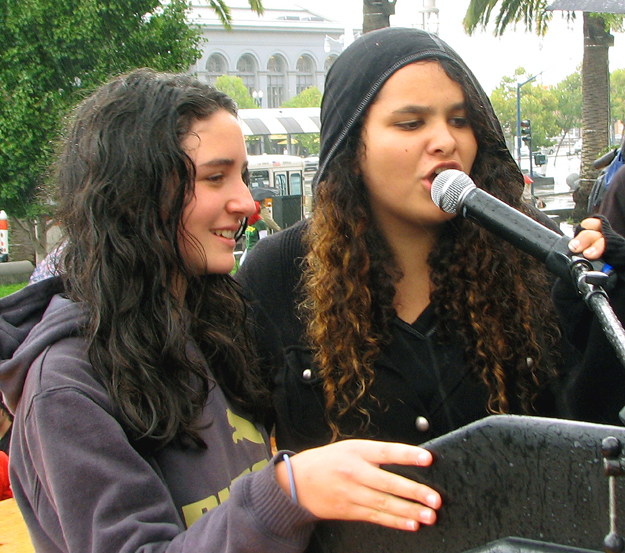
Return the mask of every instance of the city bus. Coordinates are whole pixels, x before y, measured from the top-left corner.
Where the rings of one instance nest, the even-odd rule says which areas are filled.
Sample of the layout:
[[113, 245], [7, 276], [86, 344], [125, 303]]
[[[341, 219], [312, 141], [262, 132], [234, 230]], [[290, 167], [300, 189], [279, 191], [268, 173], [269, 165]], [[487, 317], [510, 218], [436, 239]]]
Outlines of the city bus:
[[284, 196], [303, 196], [303, 177], [305, 165], [303, 158], [297, 156], [285, 155], [275, 155], [263, 154], [261, 155], [252, 155], [248, 156], [248, 166], [250, 177], [250, 189], [259, 187], [276, 189], [277, 195]]
[[262, 154], [260, 155], [248, 155], [248, 165], [250, 182], [249, 186], [252, 193], [255, 188], [267, 188], [274, 191], [275, 196], [270, 203], [273, 219], [283, 228], [289, 226], [302, 219], [305, 215], [304, 207], [305, 203], [304, 176], [305, 164], [303, 158], [297, 156]]

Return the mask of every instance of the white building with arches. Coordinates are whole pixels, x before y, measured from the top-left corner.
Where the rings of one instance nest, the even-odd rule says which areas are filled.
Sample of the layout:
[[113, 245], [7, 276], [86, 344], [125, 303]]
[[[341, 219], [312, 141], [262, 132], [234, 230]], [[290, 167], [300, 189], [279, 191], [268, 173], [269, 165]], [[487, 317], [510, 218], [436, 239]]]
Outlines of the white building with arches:
[[228, 0], [232, 18], [232, 31], [226, 31], [214, 11], [206, 5], [193, 4], [190, 14], [190, 23], [201, 27], [204, 40], [202, 57], [189, 69], [201, 79], [210, 83], [223, 74], [240, 77], [259, 105], [264, 108], [278, 108], [285, 101], [311, 86], [317, 86], [323, 93], [325, 74], [345, 45], [353, 40], [354, 33], [339, 22], [329, 20], [306, 9], [295, 7], [271, 7], [279, 4], [266, 1], [264, 14], [260, 16], [253, 12], [246, 0]]

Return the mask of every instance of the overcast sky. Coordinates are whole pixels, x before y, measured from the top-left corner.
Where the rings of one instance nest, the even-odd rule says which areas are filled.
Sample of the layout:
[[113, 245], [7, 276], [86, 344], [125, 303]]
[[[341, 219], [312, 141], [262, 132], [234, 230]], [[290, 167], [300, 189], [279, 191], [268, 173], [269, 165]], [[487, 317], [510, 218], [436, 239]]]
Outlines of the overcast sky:
[[[537, 81], [546, 84], [555, 84], [581, 66], [583, 51], [582, 13], [578, 12], [575, 24], [568, 24], [559, 12], [555, 12], [547, 34], [542, 40], [533, 33], [526, 33], [521, 26], [518, 31], [507, 30], [503, 38], [494, 38], [491, 28], [487, 31], [476, 31], [472, 37], [467, 36], [462, 27], [462, 20], [469, 0], [436, 0], [436, 6], [439, 10], [439, 36], [457, 51], [474, 72], [488, 94], [499, 85], [502, 77], [512, 75], [517, 67], [524, 67], [531, 76], [543, 72]], [[293, 4], [302, 6], [327, 17], [357, 27], [362, 26], [362, 0], [293, 0]], [[408, 26], [421, 23], [420, 9], [423, 5], [423, 0], [398, 0], [396, 8], [395, 25]], [[615, 33], [615, 46], [610, 49], [610, 70], [625, 68], [625, 33]], [[278, 0], [283, 6], [288, 0]], [[276, 0], [266, 0], [266, 5]]]

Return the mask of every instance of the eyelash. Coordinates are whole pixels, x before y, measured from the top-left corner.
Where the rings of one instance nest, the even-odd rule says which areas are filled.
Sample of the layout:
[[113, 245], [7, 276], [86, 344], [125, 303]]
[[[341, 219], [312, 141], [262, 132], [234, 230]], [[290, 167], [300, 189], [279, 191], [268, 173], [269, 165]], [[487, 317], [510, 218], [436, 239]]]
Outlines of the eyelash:
[[[397, 123], [396, 125], [400, 128], [407, 130], [414, 130], [420, 127], [424, 124], [424, 120], [413, 120]], [[463, 128], [469, 125], [466, 117], [453, 117], [448, 120], [457, 128]]]
[[459, 128], [465, 127], [468, 126], [468, 121], [466, 117], [455, 117], [450, 119], [452, 120], [450, 121], [454, 122], [455, 126]]
[[410, 120], [412, 121], [407, 121], [401, 122], [396, 124], [399, 128], [407, 130], [413, 130], [423, 125], [423, 121], [421, 120]]
[[[205, 177], [205, 180], [210, 183], [218, 183], [222, 182], [225, 177], [225, 173], [219, 173]], [[245, 184], [249, 186], [249, 170], [245, 169], [242, 173], [242, 179], [245, 183]]]

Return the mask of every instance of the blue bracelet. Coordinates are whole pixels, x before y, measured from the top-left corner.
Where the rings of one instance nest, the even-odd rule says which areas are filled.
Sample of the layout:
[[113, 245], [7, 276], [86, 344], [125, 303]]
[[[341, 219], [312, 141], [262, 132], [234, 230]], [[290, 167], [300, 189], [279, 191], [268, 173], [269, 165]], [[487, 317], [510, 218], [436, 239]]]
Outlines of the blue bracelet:
[[298, 503], [296, 491], [294, 477], [291, 462], [288, 454], [283, 454], [282, 458], [286, 465], [289, 482], [292, 501], [297, 504]]

